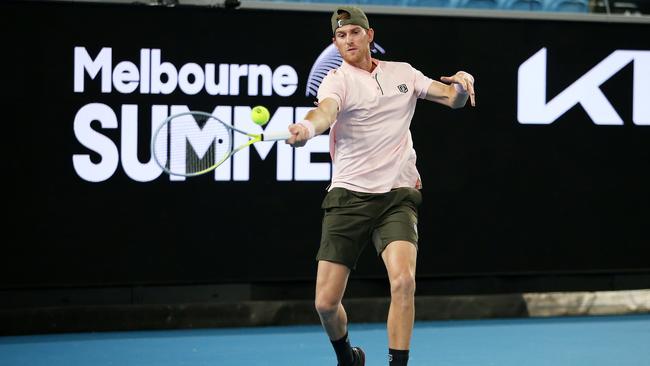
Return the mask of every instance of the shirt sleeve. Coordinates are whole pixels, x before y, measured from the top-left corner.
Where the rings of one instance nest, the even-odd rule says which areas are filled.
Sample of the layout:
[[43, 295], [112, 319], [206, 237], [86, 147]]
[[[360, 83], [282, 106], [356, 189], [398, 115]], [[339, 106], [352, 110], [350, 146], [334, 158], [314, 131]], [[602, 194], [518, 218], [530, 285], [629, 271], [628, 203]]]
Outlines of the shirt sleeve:
[[412, 68], [414, 76], [414, 88], [416, 96], [421, 99], [425, 98], [429, 87], [433, 81], [432, 79], [426, 76], [418, 70], [414, 68]]
[[328, 98], [332, 98], [337, 102], [339, 111], [343, 110], [345, 98], [345, 85], [342, 71], [335, 69], [334, 70], [330, 70], [323, 80], [318, 89], [317, 98], [319, 103]]

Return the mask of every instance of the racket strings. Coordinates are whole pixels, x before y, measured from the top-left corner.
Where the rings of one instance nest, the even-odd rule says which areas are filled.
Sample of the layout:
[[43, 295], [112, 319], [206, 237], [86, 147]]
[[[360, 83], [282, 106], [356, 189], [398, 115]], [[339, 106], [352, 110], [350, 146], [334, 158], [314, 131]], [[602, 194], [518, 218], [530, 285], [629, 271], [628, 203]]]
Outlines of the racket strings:
[[[163, 163], [166, 170], [172, 174], [185, 175], [195, 175], [212, 169], [228, 157], [231, 150], [231, 130], [215, 118], [199, 115], [185, 114], [168, 120], [166, 128], [162, 128], [156, 143], [156, 158], [159, 163]], [[161, 135], [165, 136], [161, 139], [166, 140], [164, 144], [160, 143]]]
[[216, 153], [215, 143], [211, 144], [202, 157], [198, 155], [190, 143], [186, 143], [185, 161], [186, 160], [185, 166], [185, 170], [186, 174], [192, 174], [208, 169], [216, 164], [217, 160], [215, 155]]

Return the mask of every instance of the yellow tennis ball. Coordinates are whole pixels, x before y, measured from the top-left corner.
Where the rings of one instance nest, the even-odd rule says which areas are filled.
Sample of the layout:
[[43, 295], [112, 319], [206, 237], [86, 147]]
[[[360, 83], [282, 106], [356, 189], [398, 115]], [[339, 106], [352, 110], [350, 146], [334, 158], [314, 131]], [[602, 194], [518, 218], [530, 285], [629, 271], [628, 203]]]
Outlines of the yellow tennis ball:
[[265, 125], [269, 120], [270, 119], [270, 115], [269, 111], [266, 107], [262, 106], [254, 106], [251, 112], [251, 117], [254, 123], [255, 123], [261, 126]]

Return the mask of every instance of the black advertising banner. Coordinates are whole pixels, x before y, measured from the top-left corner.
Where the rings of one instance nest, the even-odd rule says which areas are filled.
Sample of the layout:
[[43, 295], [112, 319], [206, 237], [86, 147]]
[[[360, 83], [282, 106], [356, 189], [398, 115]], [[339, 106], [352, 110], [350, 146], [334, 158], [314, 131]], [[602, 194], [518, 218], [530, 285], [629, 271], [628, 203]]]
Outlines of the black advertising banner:
[[[158, 7], [59, 3], [3, 2], [0, 6], [0, 27], [5, 40], [2, 62], [2, 109], [6, 224], [2, 244], [1, 287], [239, 282], [314, 279], [322, 213], [320, 207], [331, 173], [327, 135], [319, 136], [299, 150], [280, 142], [262, 143], [238, 154], [217, 173], [185, 180], [166, 176], [149, 157], [151, 130], [169, 114], [190, 110], [208, 111], [241, 128], [262, 131], [250, 121], [251, 106], [266, 105], [273, 115], [266, 130], [283, 129], [302, 118], [313, 105], [320, 74], [337, 61], [327, 13], [191, 7]], [[477, 107], [454, 110], [420, 100], [411, 127], [424, 187], [420, 214], [418, 276], [636, 271], [650, 268], [650, 32], [650, 25], [368, 14], [376, 33], [375, 58], [408, 62], [435, 80], [463, 69], [476, 76]], [[369, 247], [354, 276], [379, 277], [386, 273]]]

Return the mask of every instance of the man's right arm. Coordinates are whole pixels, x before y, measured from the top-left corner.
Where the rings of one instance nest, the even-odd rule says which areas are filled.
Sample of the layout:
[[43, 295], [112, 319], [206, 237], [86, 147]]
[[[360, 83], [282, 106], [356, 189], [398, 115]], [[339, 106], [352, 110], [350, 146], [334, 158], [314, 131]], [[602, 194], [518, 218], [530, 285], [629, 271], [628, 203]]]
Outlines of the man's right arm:
[[338, 104], [334, 98], [326, 98], [318, 104], [318, 107], [311, 110], [306, 114], [305, 119], [295, 124], [290, 125], [289, 129], [291, 136], [286, 142], [295, 147], [299, 147], [304, 146], [309, 139], [326, 131], [336, 120], [338, 112]]

